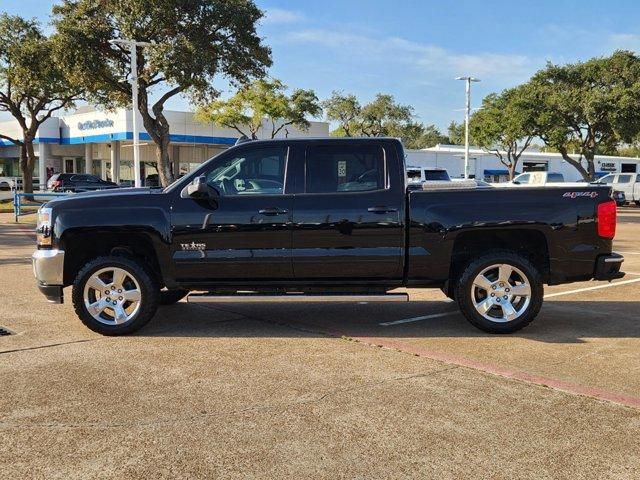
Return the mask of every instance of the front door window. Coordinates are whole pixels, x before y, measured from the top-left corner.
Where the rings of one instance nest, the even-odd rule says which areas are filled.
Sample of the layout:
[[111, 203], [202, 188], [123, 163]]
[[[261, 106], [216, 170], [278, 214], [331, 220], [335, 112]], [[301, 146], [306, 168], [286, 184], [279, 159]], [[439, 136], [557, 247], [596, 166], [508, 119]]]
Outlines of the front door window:
[[207, 183], [225, 196], [248, 195], [282, 195], [284, 191], [286, 158], [287, 158], [287, 146], [278, 146], [253, 149], [249, 149], [233, 157], [214, 166], [212, 170], [207, 174]]

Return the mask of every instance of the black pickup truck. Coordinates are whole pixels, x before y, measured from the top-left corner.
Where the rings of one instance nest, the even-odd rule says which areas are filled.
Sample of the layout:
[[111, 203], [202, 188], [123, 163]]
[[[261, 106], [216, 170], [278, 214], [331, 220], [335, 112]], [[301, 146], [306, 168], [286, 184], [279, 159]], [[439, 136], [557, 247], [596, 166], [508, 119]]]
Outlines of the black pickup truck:
[[544, 284], [556, 284], [593, 279], [609, 280], [621, 277], [622, 256], [611, 252], [616, 223], [616, 206], [609, 187], [585, 184], [511, 188], [482, 187], [463, 182], [426, 183], [423, 190], [408, 190], [401, 142], [394, 139], [295, 139], [246, 142], [230, 148], [163, 190], [127, 189], [79, 194], [49, 202], [40, 209], [33, 265], [39, 288], [50, 302], [63, 302], [63, 287], [72, 286], [72, 300], [78, 317], [91, 329], [108, 336], [136, 331], [153, 317], [159, 304], [174, 303], [188, 295], [189, 302], [408, 301], [406, 293], [391, 292], [399, 287], [439, 288], [457, 303], [468, 320], [483, 330], [496, 333], [511, 333], [529, 324], [541, 309]]

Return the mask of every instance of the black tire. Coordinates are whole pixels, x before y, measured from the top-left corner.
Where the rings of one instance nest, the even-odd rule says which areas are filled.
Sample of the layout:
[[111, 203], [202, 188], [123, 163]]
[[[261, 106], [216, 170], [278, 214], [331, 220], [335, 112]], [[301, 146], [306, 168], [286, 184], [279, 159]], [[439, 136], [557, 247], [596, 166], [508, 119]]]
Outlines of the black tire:
[[[543, 302], [544, 288], [540, 273], [526, 257], [510, 251], [495, 251], [487, 254], [469, 263], [465, 268], [457, 284], [455, 297], [462, 312], [469, 322], [478, 328], [488, 333], [505, 334], [515, 332], [525, 327], [533, 321], [539, 312]], [[474, 288], [474, 282], [481, 273], [493, 266], [500, 264], [514, 267], [524, 275], [530, 287], [530, 293], [528, 305], [524, 297], [515, 296], [511, 297], [512, 293], [507, 294], [503, 291], [496, 296], [491, 289], [486, 289], [486, 297], [483, 297], [485, 290]], [[496, 302], [505, 302], [499, 305], [495, 304], [484, 314], [492, 318], [496, 317], [495, 321], [487, 318], [476, 309], [476, 295], [480, 295], [480, 300], [486, 299]], [[512, 306], [512, 298], [516, 303], [517, 318], [512, 320], [500, 319], [500, 315], [506, 316], [506, 311], [501, 307], [507, 303]], [[511, 282], [515, 284], [517, 279], [522, 275], [514, 270]], [[502, 281], [495, 279], [496, 292], [500, 292]], [[509, 297], [508, 302], [501, 297], [503, 293]], [[505, 288], [514, 289], [514, 285], [509, 285]], [[497, 270], [488, 270], [490, 275]], [[490, 294], [495, 300], [487, 298]]]
[[161, 290], [159, 293], [159, 305], [172, 305], [176, 303], [182, 299], [189, 294], [189, 290], [179, 289], [172, 290]]
[[[78, 273], [73, 283], [72, 294], [72, 300], [76, 314], [88, 328], [100, 334], [110, 336], [125, 335], [138, 330], [151, 320], [157, 309], [159, 301], [159, 288], [154, 276], [143, 264], [132, 258], [124, 256], [102, 256], [94, 259], [85, 265]], [[94, 274], [100, 269], [116, 268], [124, 270], [130, 278], [129, 282], [133, 279], [139, 284], [139, 307], [136, 313], [124, 323], [118, 324], [105, 324], [94, 318], [85, 305], [84, 296], [85, 286]]]

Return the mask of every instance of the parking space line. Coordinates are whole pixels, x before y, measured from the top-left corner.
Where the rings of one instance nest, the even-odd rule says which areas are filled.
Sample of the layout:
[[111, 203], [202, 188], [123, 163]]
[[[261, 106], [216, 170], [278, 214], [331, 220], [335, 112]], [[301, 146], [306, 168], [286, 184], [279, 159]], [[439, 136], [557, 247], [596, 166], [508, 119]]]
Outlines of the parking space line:
[[439, 318], [459, 313], [459, 309], [454, 311], [437, 313], [429, 315], [409, 318], [395, 321], [385, 322], [380, 323], [377, 325], [384, 326], [390, 326], [400, 324], [410, 323], [415, 322], [437, 318]]
[[566, 295], [579, 293], [583, 292], [609, 288], [617, 286], [630, 284], [640, 282], [640, 277], [635, 279], [628, 280], [617, 282], [613, 282], [608, 284], [595, 286], [554, 293], [545, 295], [544, 299], [549, 298]]

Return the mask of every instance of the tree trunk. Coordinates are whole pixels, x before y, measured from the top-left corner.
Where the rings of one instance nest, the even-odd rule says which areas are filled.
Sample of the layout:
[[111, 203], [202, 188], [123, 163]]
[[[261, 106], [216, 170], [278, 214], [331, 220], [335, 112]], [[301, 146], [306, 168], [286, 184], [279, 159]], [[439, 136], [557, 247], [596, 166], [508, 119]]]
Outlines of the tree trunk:
[[169, 154], [170, 144], [170, 140], [168, 132], [162, 136], [161, 134], [160, 142], [156, 144], [156, 152], [157, 166], [160, 184], [165, 187], [172, 182], [174, 177], [172, 169], [171, 160]]
[[[581, 164], [580, 162], [576, 160], [569, 156], [566, 149], [559, 149], [563, 159], [575, 167], [582, 176], [584, 180], [588, 181], [592, 180], [594, 174], [590, 174]], [[590, 162], [590, 169], [593, 169], [593, 158]]]
[[157, 168], [159, 176], [159, 181], [161, 186], [165, 187], [173, 181], [173, 176], [169, 154], [170, 144], [170, 139], [169, 126], [164, 115], [160, 112], [156, 112], [156, 118], [154, 118], [146, 111], [141, 106], [140, 110], [143, 118], [143, 125], [156, 145], [156, 150]]
[[24, 140], [20, 148], [20, 165], [22, 173], [23, 189], [23, 193], [33, 193], [33, 172], [35, 164], [35, 155], [33, 145], [33, 139], [26, 135], [25, 134]]
[[596, 179], [595, 176], [595, 164], [594, 159], [595, 155], [594, 152], [589, 152], [584, 155], [587, 161], [587, 169], [589, 177], [588, 180], [593, 181]]

